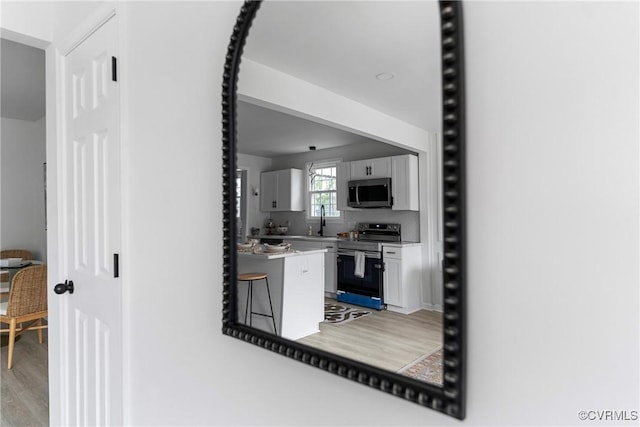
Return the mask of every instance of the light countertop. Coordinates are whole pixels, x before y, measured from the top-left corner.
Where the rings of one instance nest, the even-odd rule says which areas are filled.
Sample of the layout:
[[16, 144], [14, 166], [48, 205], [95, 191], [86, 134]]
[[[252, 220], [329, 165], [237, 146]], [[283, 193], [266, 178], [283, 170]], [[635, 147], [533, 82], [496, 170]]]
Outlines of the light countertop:
[[256, 252], [242, 251], [238, 251], [238, 256], [245, 258], [268, 259], [268, 260], [275, 259], [280, 259], [290, 257], [302, 256], [304, 255], [321, 254], [327, 252], [327, 249], [314, 249], [310, 250], [291, 250], [281, 253]]
[[[347, 239], [341, 238], [334, 236], [317, 236], [295, 235], [261, 235], [257, 236], [253, 236], [252, 238], [259, 239], [265, 238], [266, 239], [298, 240], [303, 241], [315, 241], [336, 242], [343, 241], [347, 242], [351, 240]], [[383, 246], [399, 247], [418, 246], [422, 243], [413, 241], [401, 241], [399, 242], [382, 242]]]
[[335, 242], [341, 240], [345, 240], [339, 238], [336, 236], [319, 236], [315, 235], [311, 236], [305, 235], [260, 235], [258, 236], [253, 236], [250, 238], [265, 239], [271, 239], [294, 240], [319, 241], [326, 241]]
[[382, 243], [383, 247], [404, 247], [419, 246], [422, 244], [419, 242], [405, 241], [401, 241], [399, 242], [384, 242]]

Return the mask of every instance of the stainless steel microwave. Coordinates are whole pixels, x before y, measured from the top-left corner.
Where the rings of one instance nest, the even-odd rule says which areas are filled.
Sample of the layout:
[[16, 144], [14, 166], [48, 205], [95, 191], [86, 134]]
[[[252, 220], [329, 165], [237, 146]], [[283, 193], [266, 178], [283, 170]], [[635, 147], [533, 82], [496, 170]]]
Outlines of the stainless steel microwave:
[[393, 204], [393, 200], [391, 186], [391, 178], [380, 178], [376, 179], [353, 180], [348, 182], [348, 206], [358, 208], [391, 208]]

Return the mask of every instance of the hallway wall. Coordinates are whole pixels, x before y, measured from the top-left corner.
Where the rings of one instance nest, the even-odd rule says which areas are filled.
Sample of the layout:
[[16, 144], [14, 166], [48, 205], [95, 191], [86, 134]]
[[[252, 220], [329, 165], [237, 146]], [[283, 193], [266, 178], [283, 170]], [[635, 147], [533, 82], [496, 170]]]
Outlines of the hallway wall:
[[35, 122], [14, 119], [2, 118], [0, 130], [0, 156], [1, 160], [0, 173], [0, 246], [4, 249], [20, 248], [29, 250], [33, 253], [34, 259], [46, 261], [45, 201], [44, 187], [45, 139], [45, 119], [43, 118]]

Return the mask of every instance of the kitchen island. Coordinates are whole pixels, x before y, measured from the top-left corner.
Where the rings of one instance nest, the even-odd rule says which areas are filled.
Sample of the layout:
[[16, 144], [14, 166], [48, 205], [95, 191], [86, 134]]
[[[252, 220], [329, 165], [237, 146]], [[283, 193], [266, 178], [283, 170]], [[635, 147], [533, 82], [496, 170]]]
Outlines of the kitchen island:
[[[277, 334], [287, 339], [296, 340], [319, 331], [319, 323], [324, 320], [324, 263], [326, 248], [302, 251], [288, 251], [284, 253], [258, 253], [238, 251], [238, 273], [262, 272], [268, 275], [269, 286], [277, 330]], [[256, 280], [253, 285], [253, 312], [269, 314], [269, 301], [266, 286], [263, 280]], [[244, 323], [248, 288], [248, 282], [237, 282], [237, 316], [240, 323]], [[262, 316], [254, 315], [252, 319], [252, 327], [268, 332], [274, 333], [271, 318]]]

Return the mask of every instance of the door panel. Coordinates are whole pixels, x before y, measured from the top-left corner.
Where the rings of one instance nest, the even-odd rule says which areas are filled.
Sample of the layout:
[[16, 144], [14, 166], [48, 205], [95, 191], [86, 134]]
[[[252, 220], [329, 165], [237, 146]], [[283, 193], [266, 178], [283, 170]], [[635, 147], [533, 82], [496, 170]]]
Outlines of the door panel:
[[59, 414], [52, 411], [51, 423], [65, 425], [122, 425], [122, 360], [123, 354], [122, 331], [122, 298], [121, 281], [114, 273], [114, 254], [120, 252], [121, 214], [119, 108], [119, 87], [111, 78], [112, 57], [117, 56], [117, 19], [113, 16], [63, 58], [63, 137], [59, 147], [62, 157], [60, 165], [61, 228], [61, 280], [73, 280], [75, 292], [50, 297], [50, 310], [56, 310], [59, 321], [50, 325], [52, 339], [59, 339], [58, 354], [51, 355], [50, 364], [51, 392], [61, 394], [51, 400], [62, 408]]

